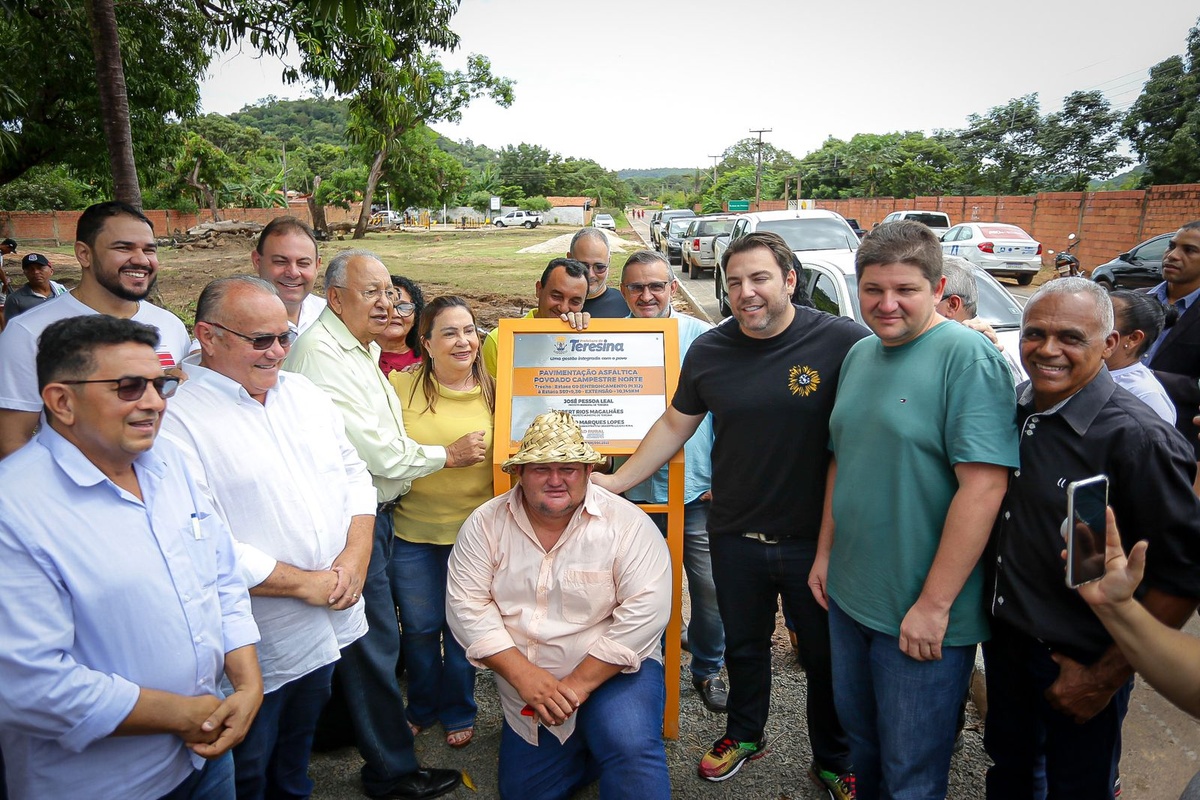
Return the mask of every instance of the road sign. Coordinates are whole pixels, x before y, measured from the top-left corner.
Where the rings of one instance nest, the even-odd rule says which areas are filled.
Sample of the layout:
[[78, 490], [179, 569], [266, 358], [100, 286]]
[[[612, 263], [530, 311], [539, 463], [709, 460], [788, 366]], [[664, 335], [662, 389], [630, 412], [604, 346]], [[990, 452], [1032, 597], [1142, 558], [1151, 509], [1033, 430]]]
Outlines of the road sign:
[[728, 210], [731, 212], [749, 212], [750, 200], [734, 200], [728, 202]]

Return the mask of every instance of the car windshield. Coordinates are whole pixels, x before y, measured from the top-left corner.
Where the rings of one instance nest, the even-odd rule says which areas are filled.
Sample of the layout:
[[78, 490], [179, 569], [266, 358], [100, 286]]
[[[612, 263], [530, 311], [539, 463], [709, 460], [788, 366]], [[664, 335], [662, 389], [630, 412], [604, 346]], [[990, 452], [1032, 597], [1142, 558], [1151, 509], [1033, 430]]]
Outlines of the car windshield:
[[982, 269], [974, 269], [973, 273], [976, 279], [978, 293], [977, 316], [997, 330], [1019, 330], [1021, 322], [1021, 308], [1007, 291]]
[[1031, 240], [1032, 238], [1024, 231], [1014, 226], [1006, 225], [980, 225], [981, 234], [986, 238], [1008, 239]]
[[948, 217], [943, 214], [937, 213], [909, 213], [904, 215], [904, 219], [920, 222], [930, 227], [934, 227], [949, 228], [949, 223]]
[[735, 220], [716, 220], [701, 222], [696, 233], [701, 236], [714, 236], [720, 234], [728, 234], [732, 229]]
[[793, 251], [849, 249], [856, 250], [859, 243], [857, 235], [841, 219], [825, 218], [808, 218], [764, 221], [758, 226], [758, 230], [771, 231], [781, 236]]

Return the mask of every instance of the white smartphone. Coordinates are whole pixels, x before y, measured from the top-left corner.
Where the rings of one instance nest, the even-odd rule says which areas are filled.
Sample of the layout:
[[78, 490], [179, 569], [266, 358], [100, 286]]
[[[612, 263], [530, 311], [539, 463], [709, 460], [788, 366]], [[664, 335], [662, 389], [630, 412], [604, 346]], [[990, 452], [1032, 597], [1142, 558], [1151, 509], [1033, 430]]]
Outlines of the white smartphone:
[[1070, 483], [1067, 488], [1068, 513], [1066, 583], [1070, 589], [1100, 579], [1105, 575], [1106, 513], [1109, 480], [1106, 475], [1099, 475]]

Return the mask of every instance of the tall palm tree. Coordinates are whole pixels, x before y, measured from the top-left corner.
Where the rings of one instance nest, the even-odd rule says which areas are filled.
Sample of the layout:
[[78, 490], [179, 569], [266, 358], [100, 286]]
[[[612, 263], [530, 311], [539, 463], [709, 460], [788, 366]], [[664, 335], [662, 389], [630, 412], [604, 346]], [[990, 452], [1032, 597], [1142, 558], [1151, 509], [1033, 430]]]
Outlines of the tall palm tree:
[[102, 121], [114, 185], [114, 198], [140, 208], [142, 203], [133, 150], [128, 99], [114, 4], [114, 0], [85, 0], [91, 32]]

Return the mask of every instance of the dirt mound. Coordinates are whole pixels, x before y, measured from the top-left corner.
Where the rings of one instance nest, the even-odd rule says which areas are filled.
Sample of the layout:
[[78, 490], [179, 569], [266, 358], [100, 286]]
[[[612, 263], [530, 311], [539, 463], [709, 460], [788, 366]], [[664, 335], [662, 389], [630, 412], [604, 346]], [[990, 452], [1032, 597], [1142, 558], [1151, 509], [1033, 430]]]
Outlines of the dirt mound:
[[[518, 250], [519, 253], [549, 254], [562, 254], [568, 251], [571, 239], [576, 232], [571, 232], [551, 239], [545, 242]], [[615, 233], [602, 229], [597, 229], [604, 233], [612, 253], [621, 253], [640, 248], [641, 244], [620, 238]]]

